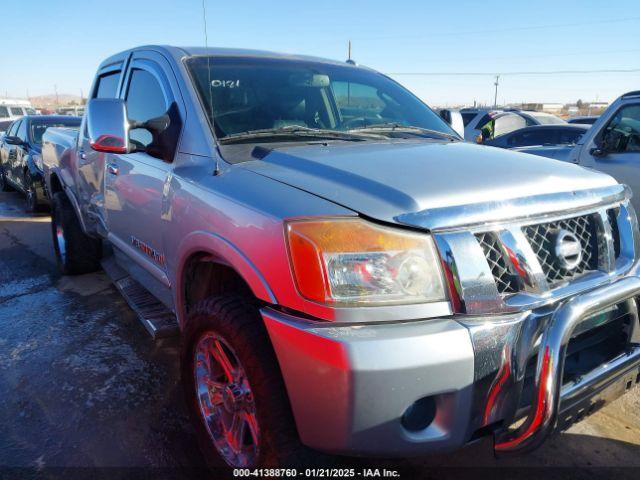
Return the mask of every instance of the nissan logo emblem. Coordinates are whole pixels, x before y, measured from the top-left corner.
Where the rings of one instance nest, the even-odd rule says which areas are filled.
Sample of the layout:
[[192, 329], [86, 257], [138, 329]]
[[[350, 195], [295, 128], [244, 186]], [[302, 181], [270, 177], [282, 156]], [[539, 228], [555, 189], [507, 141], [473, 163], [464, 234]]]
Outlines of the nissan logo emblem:
[[582, 259], [582, 246], [576, 235], [566, 230], [562, 229], [556, 234], [555, 245], [555, 255], [561, 267], [570, 271], [575, 269], [580, 263]]

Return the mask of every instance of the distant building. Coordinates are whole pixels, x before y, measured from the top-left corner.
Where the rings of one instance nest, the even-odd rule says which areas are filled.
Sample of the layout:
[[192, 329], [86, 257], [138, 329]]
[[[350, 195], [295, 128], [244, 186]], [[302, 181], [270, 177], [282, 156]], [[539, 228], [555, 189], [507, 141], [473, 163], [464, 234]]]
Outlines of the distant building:
[[589, 102], [591, 103], [587, 103], [587, 105], [589, 108], [596, 109], [606, 109], [609, 105], [609, 103], [607, 102]]

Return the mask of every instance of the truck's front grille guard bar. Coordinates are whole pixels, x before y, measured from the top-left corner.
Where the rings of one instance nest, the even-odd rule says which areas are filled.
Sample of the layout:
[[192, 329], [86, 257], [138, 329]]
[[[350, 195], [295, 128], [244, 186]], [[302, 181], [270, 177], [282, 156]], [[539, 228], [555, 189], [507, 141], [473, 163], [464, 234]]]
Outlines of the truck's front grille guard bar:
[[[505, 429], [495, 434], [495, 450], [497, 455], [510, 454], [519, 454], [534, 449], [541, 444], [553, 429], [558, 414], [566, 349], [573, 332], [582, 321], [602, 310], [640, 295], [640, 278], [634, 276], [621, 279], [611, 284], [570, 299], [555, 311], [548, 322], [540, 322], [540, 317], [530, 316], [525, 321], [533, 324], [523, 326], [523, 331], [536, 332], [525, 336], [532, 340], [541, 331], [541, 336], [535, 380], [534, 401], [523, 423], [516, 430]], [[595, 382], [608, 374], [606, 368], [599, 377], [591, 378], [590, 382]], [[637, 321], [637, 308], [635, 302], [631, 302], [633, 311]], [[515, 406], [519, 403], [519, 398], [512, 398], [509, 403]], [[505, 361], [509, 363], [509, 357], [516, 353], [507, 351]], [[511, 418], [505, 421], [506, 426], [517, 419]], [[516, 397], [521, 394], [521, 389], [517, 389]], [[516, 409], [512, 409], [515, 418]]]

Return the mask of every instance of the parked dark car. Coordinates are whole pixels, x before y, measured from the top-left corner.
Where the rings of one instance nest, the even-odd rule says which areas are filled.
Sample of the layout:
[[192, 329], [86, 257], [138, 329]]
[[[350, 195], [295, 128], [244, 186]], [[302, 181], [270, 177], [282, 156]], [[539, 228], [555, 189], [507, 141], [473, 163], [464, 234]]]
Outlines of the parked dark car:
[[46, 129], [50, 127], [79, 127], [82, 118], [65, 116], [48, 116], [28, 115], [15, 120], [8, 128], [5, 135], [0, 142], [0, 190], [5, 191], [14, 188], [24, 193], [26, 197], [26, 210], [31, 212], [37, 211], [46, 206], [49, 202], [44, 190], [41, 153], [42, 137]]
[[573, 117], [567, 120], [567, 123], [572, 124], [586, 124], [591, 125], [597, 121], [599, 117], [600, 116], [581, 116], [577, 117]]
[[580, 137], [588, 130], [589, 126], [574, 124], [576, 125], [538, 125], [522, 128], [500, 136], [491, 140], [483, 142], [486, 145], [504, 148], [513, 148], [534, 146], [575, 144]]

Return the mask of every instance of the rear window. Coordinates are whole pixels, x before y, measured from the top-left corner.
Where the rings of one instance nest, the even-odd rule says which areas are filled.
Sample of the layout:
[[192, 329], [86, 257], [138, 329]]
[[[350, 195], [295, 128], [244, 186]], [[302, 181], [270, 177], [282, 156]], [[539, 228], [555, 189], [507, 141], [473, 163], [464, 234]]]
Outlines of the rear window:
[[567, 123], [560, 118], [550, 114], [540, 113], [530, 113], [530, 115], [536, 119], [541, 125], [559, 124]]
[[11, 107], [10, 109], [11, 115], [16, 116], [20, 116], [24, 115], [22, 108], [18, 107]]
[[37, 144], [41, 144], [43, 135], [46, 129], [53, 127], [79, 127], [81, 122], [80, 118], [70, 118], [69, 120], [55, 121], [46, 122], [42, 121], [33, 121], [31, 125], [31, 140]]
[[0, 106], [0, 118], [8, 118], [9, 116], [8, 108], [4, 106]]

